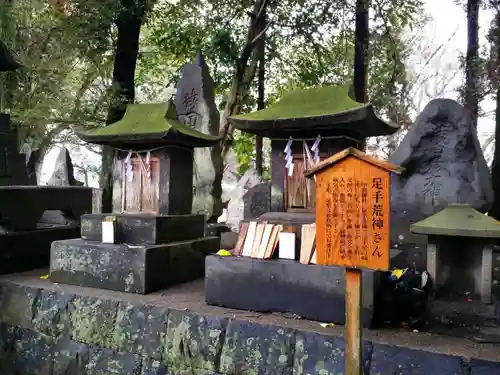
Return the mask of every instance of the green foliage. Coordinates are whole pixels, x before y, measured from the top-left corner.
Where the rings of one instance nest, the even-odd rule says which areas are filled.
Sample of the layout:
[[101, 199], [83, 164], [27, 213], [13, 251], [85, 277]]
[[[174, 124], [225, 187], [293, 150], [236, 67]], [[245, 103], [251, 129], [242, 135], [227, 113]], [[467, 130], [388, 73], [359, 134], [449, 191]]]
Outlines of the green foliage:
[[[248, 0], [68, 0], [61, 3], [65, 6], [53, 6], [43, 0], [18, 0], [0, 10], [2, 22], [1, 36], [18, 54], [25, 68], [2, 77], [1, 96], [22, 126], [21, 138], [30, 140], [35, 145], [47, 145], [54, 141], [54, 136], [67, 129], [70, 124], [102, 125], [106, 116], [114, 55], [115, 31], [114, 23], [123, 12], [125, 3], [132, 11], [142, 12], [145, 22], [142, 29], [140, 54], [137, 62], [136, 81], [138, 100], [146, 102], [165, 101], [182, 64], [194, 58], [197, 47], [204, 52], [216, 85], [217, 101], [222, 109], [231, 88], [236, 66], [242, 50], [247, 41], [249, 14], [256, 2]], [[353, 72], [354, 3], [325, 0], [270, 0], [266, 13], [269, 23], [266, 34], [266, 103], [271, 104], [284, 93], [296, 88], [305, 88], [327, 83], [338, 84], [351, 82]], [[409, 28], [422, 22], [422, 0], [373, 0], [371, 4], [370, 65], [369, 77], [370, 99], [387, 117], [407, 111], [407, 96], [401, 95], [411, 83], [407, 76], [405, 62], [409, 49], [401, 36]], [[235, 136], [235, 149], [240, 163], [239, 172], [243, 172], [252, 165], [254, 158], [254, 137], [238, 132]], [[240, 99], [242, 112], [255, 111], [257, 91], [254, 82], [248, 95]]]

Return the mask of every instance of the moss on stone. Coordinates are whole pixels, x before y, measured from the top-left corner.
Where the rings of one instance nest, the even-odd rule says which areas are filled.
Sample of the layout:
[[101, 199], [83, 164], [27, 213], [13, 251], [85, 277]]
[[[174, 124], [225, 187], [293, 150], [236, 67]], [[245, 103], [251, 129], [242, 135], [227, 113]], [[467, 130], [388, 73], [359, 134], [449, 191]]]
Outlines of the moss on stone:
[[336, 86], [328, 85], [314, 88], [295, 90], [285, 95], [276, 103], [265, 109], [251, 113], [232, 116], [233, 119], [251, 121], [267, 121], [272, 120], [295, 119], [334, 115], [366, 107], [368, 104], [361, 103], [357, 102], [350, 97], [348, 86], [344, 85]]
[[173, 104], [170, 100], [168, 103], [138, 104], [131, 104], [127, 105], [126, 113], [122, 119], [105, 127], [91, 130], [85, 133], [90, 136], [107, 136], [130, 135], [137, 136], [156, 133], [165, 134], [171, 131], [176, 131], [184, 135], [205, 140], [217, 140], [218, 137], [200, 132], [184, 124], [179, 121]]
[[411, 232], [418, 234], [433, 235], [460, 236], [465, 237], [488, 238], [500, 238], [500, 222], [477, 211], [467, 204], [452, 204], [441, 211], [425, 219], [414, 224], [410, 228]]

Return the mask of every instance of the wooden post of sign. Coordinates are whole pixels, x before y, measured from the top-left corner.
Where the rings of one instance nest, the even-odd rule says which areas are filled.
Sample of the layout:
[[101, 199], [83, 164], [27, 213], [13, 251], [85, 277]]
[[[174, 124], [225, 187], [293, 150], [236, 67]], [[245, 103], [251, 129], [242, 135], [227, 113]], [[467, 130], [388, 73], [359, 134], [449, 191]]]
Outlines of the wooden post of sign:
[[346, 275], [346, 343], [345, 347], [346, 363], [346, 375], [361, 375], [361, 370], [362, 355], [361, 351], [362, 335], [361, 317], [362, 271], [358, 269], [346, 268]]
[[362, 269], [381, 270], [389, 270], [389, 240], [390, 186], [389, 173], [402, 173], [402, 168], [372, 157], [354, 148], [349, 148], [330, 157], [304, 173], [306, 177], [316, 177], [316, 264], [342, 266], [346, 268], [346, 325], [345, 374], [350, 375], [361, 375], [362, 349], [361, 348], [362, 338], [361, 312], [362, 290]]

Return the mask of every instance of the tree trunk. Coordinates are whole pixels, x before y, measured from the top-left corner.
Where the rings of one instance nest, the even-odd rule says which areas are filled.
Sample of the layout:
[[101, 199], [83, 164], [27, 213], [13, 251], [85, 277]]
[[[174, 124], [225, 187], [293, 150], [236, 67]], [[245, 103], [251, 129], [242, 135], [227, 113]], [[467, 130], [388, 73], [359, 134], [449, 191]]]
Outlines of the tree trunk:
[[492, 185], [495, 196], [493, 205], [488, 214], [499, 221], [500, 219], [500, 140], [500, 79], [499, 75], [500, 71], [500, 8], [496, 13], [489, 36], [492, 44], [491, 48], [494, 59], [493, 63], [495, 65], [490, 79], [493, 87], [496, 87], [496, 99], [495, 122], [495, 143], [494, 154], [491, 173], [492, 177]]
[[[354, 93], [356, 101], [364, 103], [368, 101], [367, 94], [368, 57], [369, 39], [369, 0], [356, 0], [355, 34], [355, 46], [354, 69]], [[364, 139], [360, 140], [359, 148], [364, 150], [366, 146]]]
[[[258, 92], [257, 109], [259, 110], [264, 109], [265, 105], [265, 35], [262, 36], [258, 43], [257, 50], [259, 64], [258, 77]], [[256, 159], [255, 161], [257, 174], [262, 177], [263, 173], [263, 140], [262, 136], [256, 136], [255, 142], [256, 154]], [[259, 29], [258, 27], [259, 32], [264, 30], [266, 23], [265, 12], [261, 19]]]
[[[120, 120], [123, 116], [125, 112], [127, 103], [133, 103], [135, 96], [135, 90], [134, 81], [136, 65], [139, 49], [139, 38], [142, 21], [143, 12], [139, 11], [135, 8], [133, 0], [123, 0], [122, 4], [124, 8], [120, 13], [116, 21], [117, 31], [117, 42], [115, 54], [111, 92], [111, 100], [106, 122], [107, 125]], [[114, 149], [104, 145], [102, 153], [102, 164], [100, 178], [100, 184], [102, 191], [102, 212], [112, 212], [113, 163], [114, 155]]]
[[468, 35], [466, 61], [466, 70], [465, 93], [464, 106], [471, 122], [474, 127], [477, 127], [478, 115], [478, 92], [479, 84], [478, 59], [479, 39], [478, 35], [479, 31], [479, 19], [478, 21], [480, 0], [467, 0], [467, 29]]
[[221, 117], [221, 136], [223, 137], [222, 152], [223, 160], [232, 146], [232, 135], [234, 130], [230, 125], [227, 119], [232, 115], [240, 113], [243, 99], [248, 93], [250, 85], [254, 78], [256, 73], [258, 60], [256, 57], [256, 44], [263, 36], [264, 32], [257, 32], [260, 23], [259, 20], [263, 18], [269, 1], [265, 0], [257, 0], [250, 15], [250, 24], [248, 30], [246, 43], [236, 64], [236, 72], [233, 78], [232, 85], [224, 111]]

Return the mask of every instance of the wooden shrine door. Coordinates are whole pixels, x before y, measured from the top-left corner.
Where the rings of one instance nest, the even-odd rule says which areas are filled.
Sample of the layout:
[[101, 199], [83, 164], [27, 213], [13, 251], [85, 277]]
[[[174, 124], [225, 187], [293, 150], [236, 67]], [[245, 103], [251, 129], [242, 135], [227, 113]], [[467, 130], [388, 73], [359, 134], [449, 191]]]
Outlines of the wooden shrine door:
[[149, 176], [145, 157], [134, 157], [129, 160], [132, 166], [132, 179], [127, 174], [126, 165], [123, 161], [122, 173], [123, 179], [122, 202], [122, 212], [135, 213], [139, 212], [152, 213], [158, 213], [159, 209], [159, 159], [154, 157], [150, 157], [150, 169]]
[[292, 176], [288, 176], [288, 170], [285, 170], [285, 203], [286, 211], [291, 211], [295, 210], [312, 211], [315, 207], [315, 185], [313, 180], [306, 179], [303, 174], [306, 168], [305, 162], [302, 155], [298, 155], [293, 158], [294, 167]]

